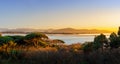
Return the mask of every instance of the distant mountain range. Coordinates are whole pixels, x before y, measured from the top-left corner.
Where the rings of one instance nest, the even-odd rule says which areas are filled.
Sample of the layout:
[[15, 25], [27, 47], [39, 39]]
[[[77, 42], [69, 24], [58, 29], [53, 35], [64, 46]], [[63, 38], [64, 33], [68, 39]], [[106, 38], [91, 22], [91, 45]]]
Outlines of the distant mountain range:
[[62, 28], [64, 29], [60, 29], [52, 31], [54, 33], [73, 33], [82, 34], [86, 34], [99, 33], [111, 33], [113, 31], [103, 30], [91, 29], [79, 29], [67, 28]]
[[11, 32], [15, 33], [19, 32], [17, 33], [22, 33], [35, 32], [41, 32], [55, 34], [86, 34], [99, 33], [110, 33], [113, 31], [104, 30], [90, 29], [78, 29], [70, 28], [56, 29], [37, 29], [23, 28], [12, 29], [4, 28], [0, 28], [0, 32], [7, 33], [13, 33]]

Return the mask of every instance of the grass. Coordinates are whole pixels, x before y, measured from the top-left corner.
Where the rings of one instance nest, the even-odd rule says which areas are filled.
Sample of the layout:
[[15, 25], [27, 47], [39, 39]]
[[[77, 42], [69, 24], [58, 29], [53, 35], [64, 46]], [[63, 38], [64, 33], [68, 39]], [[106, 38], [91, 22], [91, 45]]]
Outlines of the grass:
[[[118, 48], [119, 49], [106, 50], [102, 52], [100, 51], [102, 50], [92, 51], [89, 53], [84, 53], [81, 49], [79, 45], [74, 44], [72, 45], [60, 47], [45, 47], [45, 48], [38, 46], [39, 47], [30, 46], [24, 47], [26, 46], [17, 46], [13, 47], [9, 48], [11, 47], [5, 48], [4, 46], [1, 50], [0, 48], [0, 64], [120, 64], [120, 60], [119, 62], [120, 56], [120, 49]], [[76, 49], [73, 49], [74, 48]]]

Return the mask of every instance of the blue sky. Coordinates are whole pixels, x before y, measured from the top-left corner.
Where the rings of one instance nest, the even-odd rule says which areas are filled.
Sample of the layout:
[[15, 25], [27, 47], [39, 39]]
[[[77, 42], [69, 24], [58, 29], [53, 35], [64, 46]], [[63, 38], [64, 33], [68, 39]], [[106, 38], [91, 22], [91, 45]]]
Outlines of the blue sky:
[[63, 28], [67, 27], [76, 28], [111, 28], [118, 27], [120, 24], [120, 18], [119, 20], [120, 15], [119, 10], [120, 12], [120, 0], [0, 0], [0, 28], [38, 28], [42, 29], [57, 28]]

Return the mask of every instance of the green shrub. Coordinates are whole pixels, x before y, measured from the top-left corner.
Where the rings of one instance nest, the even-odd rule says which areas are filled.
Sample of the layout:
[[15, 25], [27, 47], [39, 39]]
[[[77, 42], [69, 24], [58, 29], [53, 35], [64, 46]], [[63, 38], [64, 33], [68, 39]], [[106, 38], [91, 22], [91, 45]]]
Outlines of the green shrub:
[[17, 43], [19, 45], [24, 45], [25, 44], [24, 37], [25, 36], [14, 35], [16, 36], [8, 36], [14, 39], [15, 43]]
[[89, 52], [93, 51], [93, 42], [85, 42], [82, 46], [82, 48], [85, 53], [89, 53]]
[[[25, 44], [37, 46], [40, 44], [42, 44], [42, 45], [45, 44], [44, 40], [44, 39], [48, 39], [48, 38], [45, 34], [38, 32], [34, 32], [36, 33], [31, 33], [25, 36], [24, 41], [27, 43]], [[47, 44], [47, 43], [46, 42], [46, 44]], [[44, 42], [44, 43], [43, 43], [43, 42]]]
[[14, 39], [10, 37], [6, 36], [2, 36], [1, 38], [0, 36], [0, 44], [1, 46], [4, 42], [4, 44], [10, 42], [10, 41], [14, 41]]
[[101, 34], [97, 36], [94, 38], [94, 49], [96, 49], [103, 48], [105, 43], [105, 45], [108, 45], [108, 40], [104, 34]]

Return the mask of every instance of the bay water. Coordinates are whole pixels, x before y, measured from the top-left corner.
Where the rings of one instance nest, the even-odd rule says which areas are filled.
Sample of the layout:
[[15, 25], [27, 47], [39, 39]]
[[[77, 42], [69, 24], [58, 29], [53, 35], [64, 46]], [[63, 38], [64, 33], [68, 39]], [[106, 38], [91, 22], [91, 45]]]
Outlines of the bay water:
[[[92, 42], [93, 41], [95, 36], [100, 35], [98, 34], [47, 34], [47, 36], [51, 39], [59, 39], [64, 41], [66, 45], [67, 43], [69, 45], [70, 44], [79, 43]], [[25, 36], [27, 34], [4, 34], [1, 36], [12, 35], [20, 35]], [[109, 33], [105, 33], [105, 34], [107, 37], [108, 39], [110, 34]]]

